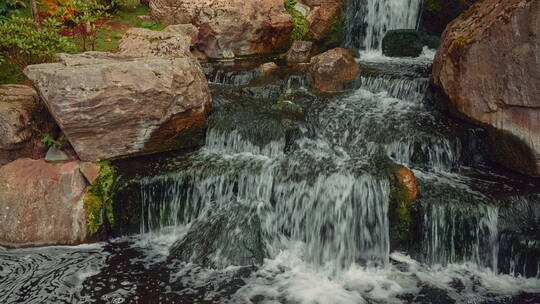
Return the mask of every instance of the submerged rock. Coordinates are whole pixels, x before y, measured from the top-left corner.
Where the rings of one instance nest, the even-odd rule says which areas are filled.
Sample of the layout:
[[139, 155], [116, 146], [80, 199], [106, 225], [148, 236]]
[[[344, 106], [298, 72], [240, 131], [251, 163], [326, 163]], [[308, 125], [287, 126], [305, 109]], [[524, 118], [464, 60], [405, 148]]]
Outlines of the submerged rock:
[[355, 80], [359, 70], [358, 64], [348, 50], [341, 48], [337, 48], [316, 56], [312, 58], [310, 63], [309, 72], [314, 79], [314, 84], [316, 89], [321, 92], [328, 93], [342, 90], [344, 85]]
[[418, 57], [422, 53], [423, 47], [420, 35], [413, 29], [399, 29], [397, 30], [391, 30], [387, 32], [383, 39], [382, 44], [382, 50], [384, 55], [390, 57]]
[[48, 163], [43, 160], [33, 160], [25, 158], [14, 161], [0, 168], [0, 245], [14, 247], [34, 246], [82, 243], [86, 238], [86, 213], [83, 203], [84, 189], [88, 184], [79, 169], [79, 162], [75, 161], [55, 164]]
[[119, 157], [173, 150], [198, 145], [206, 126], [206, 114], [211, 106], [210, 90], [200, 65], [195, 58], [136, 58], [115, 54], [99, 52], [89, 52], [77, 55], [61, 54], [59, 63], [32, 65], [25, 68], [25, 73], [38, 90], [53, 116], [82, 161], [95, 161]]
[[0, 85], [0, 166], [16, 159], [28, 157], [33, 158], [42, 158], [47, 150], [46, 146], [41, 140], [43, 136], [39, 133], [47, 134], [51, 134], [55, 132], [55, 125], [53, 120], [44, 108], [40, 103], [37, 93], [33, 88], [22, 85]]
[[262, 264], [265, 254], [262, 237], [261, 222], [255, 210], [247, 207], [238, 205], [219, 210], [201, 217], [197, 221], [193, 223], [187, 235], [172, 246], [170, 252], [170, 258], [178, 259], [183, 261], [196, 263], [204, 267], [219, 268], [225, 268], [229, 266], [249, 266]]
[[507, 167], [532, 176], [540, 176], [540, 129], [538, 125], [540, 118], [540, 60], [538, 56], [540, 43], [540, 7], [537, 1], [517, 0], [486, 0], [476, 4], [449, 25], [443, 36], [442, 43], [433, 66], [433, 83], [442, 90], [450, 100], [446, 105], [454, 115], [487, 127], [492, 147], [491, 151], [494, 159]]
[[211, 58], [229, 58], [254, 54], [275, 53], [287, 46], [293, 25], [291, 18], [284, 10], [283, 0], [150, 0], [150, 6], [153, 18], [165, 24], [194, 24], [199, 30], [199, 41], [195, 48]]

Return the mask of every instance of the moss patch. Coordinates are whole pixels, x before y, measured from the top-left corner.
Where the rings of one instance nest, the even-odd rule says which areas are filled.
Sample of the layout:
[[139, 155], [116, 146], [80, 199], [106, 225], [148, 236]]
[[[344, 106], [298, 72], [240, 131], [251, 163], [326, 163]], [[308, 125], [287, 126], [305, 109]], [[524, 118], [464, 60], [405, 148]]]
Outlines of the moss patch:
[[88, 188], [88, 192], [84, 198], [84, 202], [87, 213], [87, 232], [91, 235], [97, 233], [106, 221], [107, 222], [112, 225], [114, 222], [112, 193], [116, 180], [116, 172], [115, 168], [111, 166], [109, 162], [102, 162], [98, 164], [102, 167], [101, 168], [99, 175], [93, 183]]
[[284, 1], [286, 11], [292, 16], [294, 27], [290, 37], [291, 42], [298, 40], [310, 40], [309, 28], [309, 24], [305, 17], [298, 11], [297, 11], [295, 7], [297, 0], [286, 0]]
[[402, 245], [410, 241], [411, 238], [412, 222], [411, 206], [412, 207], [411, 201], [407, 198], [408, 194], [406, 189], [398, 183], [396, 183], [392, 190], [390, 204], [391, 202], [389, 218], [391, 223], [390, 230], [390, 237], [398, 244]]

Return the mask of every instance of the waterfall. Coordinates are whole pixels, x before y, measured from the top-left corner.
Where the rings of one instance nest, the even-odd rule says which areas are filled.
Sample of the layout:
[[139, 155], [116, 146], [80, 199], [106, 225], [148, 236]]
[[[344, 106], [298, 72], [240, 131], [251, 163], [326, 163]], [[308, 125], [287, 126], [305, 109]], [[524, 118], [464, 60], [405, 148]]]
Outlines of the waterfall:
[[423, 0], [350, 0], [348, 4], [349, 9], [346, 16], [347, 38], [347, 45], [357, 47], [369, 51], [380, 51], [382, 47], [382, 41], [387, 31], [394, 29], [413, 29], [417, 27], [420, 12]]

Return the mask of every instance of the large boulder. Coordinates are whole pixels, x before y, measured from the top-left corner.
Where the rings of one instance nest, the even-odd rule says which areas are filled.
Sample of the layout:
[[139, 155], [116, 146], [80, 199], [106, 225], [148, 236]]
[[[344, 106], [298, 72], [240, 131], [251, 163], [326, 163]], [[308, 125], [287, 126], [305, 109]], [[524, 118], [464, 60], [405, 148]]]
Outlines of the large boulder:
[[310, 62], [309, 72], [313, 78], [315, 87], [318, 91], [325, 93], [329, 93], [342, 90], [345, 84], [354, 81], [356, 78], [360, 67], [348, 50], [341, 48], [336, 48], [313, 57]]
[[527, 0], [485, 0], [476, 4], [449, 25], [445, 32], [433, 66], [433, 83], [447, 95], [451, 112], [458, 116], [488, 127], [494, 158], [503, 165], [532, 176], [540, 176], [540, 72], [540, 6], [540, 2]]
[[119, 43], [119, 53], [137, 57], [150, 57], [154, 56], [161, 57], [191, 57], [190, 47], [197, 41], [198, 29], [190, 24], [188, 25], [180, 25], [170, 26], [162, 31], [157, 31], [141, 28], [132, 28], [127, 31]]
[[76, 244], [84, 241], [86, 237], [86, 214], [83, 201], [84, 191], [87, 183], [79, 168], [79, 162], [73, 162], [53, 164], [40, 160], [25, 159], [16, 160], [0, 168], [0, 245], [12, 247], [34, 246], [64, 244]]
[[28, 66], [24, 72], [35, 86], [49, 110], [81, 159], [85, 161], [95, 161], [113, 158], [158, 152], [194, 146], [203, 135], [206, 124], [206, 115], [211, 105], [211, 98], [209, 88], [200, 64], [193, 58], [134, 58], [122, 55], [98, 52], [89, 52], [77, 55], [63, 54], [59, 56], [60, 62]]
[[39, 158], [46, 154], [46, 146], [41, 140], [43, 134], [50, 133], [51, 136], [55, 131], [55, 125], [53, 120], [39, 101], [37, 93], [33, 88], [23, 85], [0, 85], [0, 166], [19, 158], [29, 157], [30, 158]]
[[195, 48], [211, 58], [228, 58], [246, 55], [270, 53], [275, 53], [287, 46], [289, 40], [289, 36], [293, 26], [291, 17], [285, 13], [283, 0], [154, 0], [150, 0], [150, 6], [153, 18], [165, 24], [194, 24], [199, 30], [199, 40]]

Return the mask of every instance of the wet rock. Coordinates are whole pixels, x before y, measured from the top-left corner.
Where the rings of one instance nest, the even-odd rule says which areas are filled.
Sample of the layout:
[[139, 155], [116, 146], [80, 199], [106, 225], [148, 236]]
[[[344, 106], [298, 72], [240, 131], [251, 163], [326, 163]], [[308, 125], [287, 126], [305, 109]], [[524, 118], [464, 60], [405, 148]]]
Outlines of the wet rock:
[[416, 178], [414, 174], [410, 169], [403, 167], [402, 167], [397, 170], [396, 175], [397, 178], [399, 183], [406, 191], [406, 199], [409, 200], [414, 200], [418, 195], [418, 183]]
[[[135, 28], [129, 29], [119, 43], [119, 53], [126, 55], [138, 57], [147, 57], [151, 56], [166, 57], [191, 57], [190, 48], [199, 31], [192, 25], [181, 25], [167, 28], [162, 31], [157, 31], [141, 28]], [[185, 32], [180, 26], [184, 26]]]
[[540, 176], [540, 129], [538, 123], [540, 116], [540, 74], [539, 46], [540, 28], [539, 24], [540, 8], [537, 1], [517, 0], [486, 0], [476, 4], [449, 25], [442, 38], [442, 44], [434, 61], [432, 82], [449, 98], [445, 105], [454, 115], [487, 127], [491, 143], [493, 159], [507, 167], [532, 176]]
[[261, 75], [266, 76], [267, 76], [277, 71], [279, 68], [277, 64], [273, 62], [267, 62], [269, 63], [265, 63], [260, 66]]
[[314, 86], [318, 91], [327, 93], [339, 91], [343, 89], [344, 84], [355, 80], [359, 70], [358, 64], [347, 49], [337, 48], [316, 56], [311, 59], [310, 63], [309, 72], [314, 79]]
[[89, 52], [77, 55], [60, 54], [60, 62], [28, 66], [25, 73], [39, 91], [53, 116], [82, 161], [97, 161], [111, 158], [165, 151], [198, 145], [206, 126], [206, 114], [211, 105], [211, 97], [207, 82], [198, 61], [192, 58], [134, 58], [122, 55], [99, 52]]
[[225, 268], [232, 265], [239, 266], [245, 266], [258, 265], [262, 264], [265, 254], [264, 252], [260, 219], [254, 210], [245, 206], [238, 206], [231, 206], [226, 209], [218, 210], [214, 213], [210, 213], [199, 218], [191, 227], [186, 236], [171, 247], [170, 254], [170, 258], [178, 259], [183, 261], [196, 263], [204, 267], [219, 268]]
[[421, 54], [423, 49], [423, 45], [420, 37], [416, 30], [402, 29], [397, 30], [392, 30], [388, 31], [383, 39], [382, 44], [382, 50], [384, 55], [390, 57], [417, 57]]
[[16, 159], [28, 157], [33, 158], [39, 158], [44, 156], [47, 148], [45, 144], [41, 142], [42, 136], [40, 133], [50, 133], [51, 134], [55, 132], [55, 126], [54, 122], [40, 102], [37, 93], [33, 88], [22, 85], [0, 85], [0, 166]]
[[79, 169], [79, 162], [55, 163], [57, 164], [48, 163], [43, 160], [34, 160], [25, 158], [16, 160], [0, 168], [0, 245], [14, 247], [66, 244], [74, 244], [83, 242], [86, 237], [86, 216], [83, 201], [84, 190], [87, 185], [86, 181]]
[[309, 41], [294, 41], [290, 49], [286, 54], [286, 61], [288, 65], [294, 65], [302, 63], [309, 63], [310, 59], [313, 52], [313, 42]]
[[272, 106], [272, 110], [282, 112], [286, 114], [290, 114], [296, 116], [300, 116], [304, 114], [304, 108], [301, 106], [288, 100], [284, 100], [277, 103]]
[[283, 0], [150, 0], [150, 6], [153, 18], [165, 24], [184, 24], [191, 23], [199, 29], [199, 41], [195, 48], [210, 58], [231, 58], [238, 56], [257, 54], [275, 53], [287, 46], [293, 25], [291, 18], [284, 10]]

